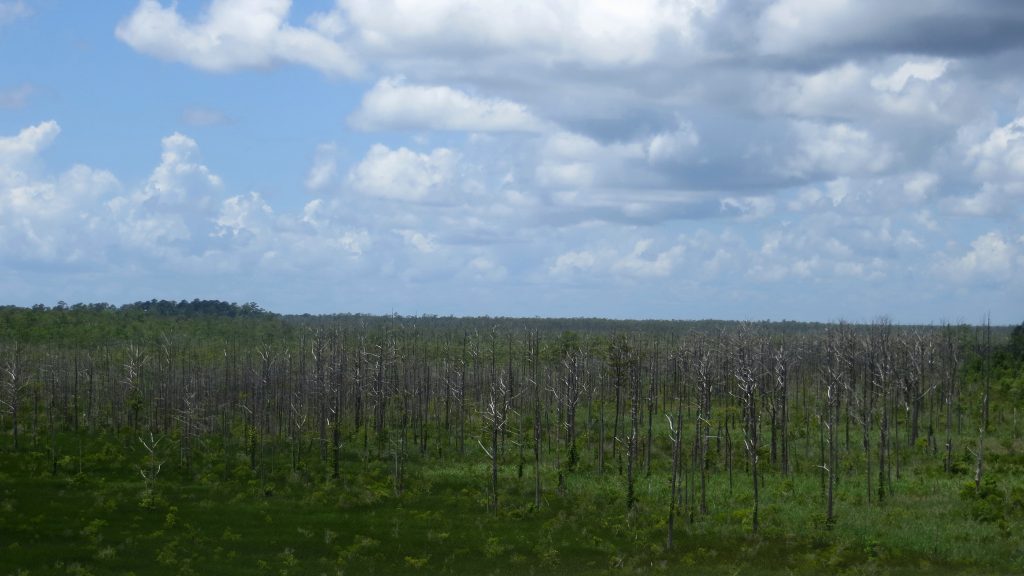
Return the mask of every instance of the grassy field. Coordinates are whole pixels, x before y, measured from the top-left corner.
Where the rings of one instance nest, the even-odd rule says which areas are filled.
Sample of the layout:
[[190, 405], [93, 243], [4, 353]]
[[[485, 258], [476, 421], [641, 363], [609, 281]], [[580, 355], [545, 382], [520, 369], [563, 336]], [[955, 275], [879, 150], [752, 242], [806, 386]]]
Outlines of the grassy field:
[[864, 480], [854, 472], [840, 477], [835, 526], [824, 526], [820, 477], [815, 469], [797, 470], [787, 478], [770, 471], [763, 480], [760, 534], [751, 535], [749, 476], [738, 466], [732, 482], [720, 471], [711, 479], [707, 515], [680, 510], [672, 549], [666, 549], [669, 478], [663, 469], [639, 477], [637, 509], [626, 514], [624, 477], [611, 465], [599, 475], [586, 459], [577, 470], [566, 475], [563, 489], [548, 467], [542, 506], [535, 510], [532, 465], [502, 467], [499, 513], [489, 510], [489, 469], [483, 453], [452, 459], [409, 459], [403, 493], [396, 494], [390, 469], [383, 462], [346, 451], [339, 480], [310, 452], [294, 472], [283, 446], [274, 466], [259, 476], [250, 469], [244, 453], [208, 447], [189, 475], [172, 461], [173, 451], [152, 483], [139, 474], [153, 463], [137, 438], [107, 436], [95, 438], [58, 438], [61, 456], [55, 473], [48, 444], [0, 451], [0, 574], [823, 574], [1012, 574], [1024, 572], [1024, 477], [1024, 458], [1011, 448], [993, 456], [991, 480], [981, 495], [973, 493], [967, 474], [946, 475], [927, 458], [909, 454], [900, 478], [883, 504], [867, 504]]

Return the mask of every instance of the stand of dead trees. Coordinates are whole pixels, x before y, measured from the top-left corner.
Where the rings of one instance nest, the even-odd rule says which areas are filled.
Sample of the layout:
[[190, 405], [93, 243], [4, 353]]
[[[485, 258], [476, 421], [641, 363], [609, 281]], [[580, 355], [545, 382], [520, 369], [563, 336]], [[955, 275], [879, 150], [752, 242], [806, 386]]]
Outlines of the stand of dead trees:
[[[991, 388], [992, 329], [961, 326], [898, 327], [883, 319], [868, 325], [834, 325], [783, 333], [768, 324], [736, 324], [669, 335], [636, 333], [554, 333], [498, 327], [488, 331], [420, 328], [412, 321], [395, 320], [373, 327], [314, 325], [294, 337], [268, 338], [249, 344], [214, 337], [198, 339], [165, 334], [150, 339], [53, 345], [23, 342], [11, 333], [0, 342], [0, 449], [16, 451], [48, 442], [56, 474], [66, 446], [56, 436], [107, 433], [123, 437], [126, 449], [145, 448], [151, 466], [141, 471], [148, 484], [174, 463], [160, 452], [176, 448], [178, 467], [190, 476], [197, 460], [219, 451], [226, 466], [239, 453], [262, 486], [283, 468], [295, 474], [323, 475], [324, 481], [345, 482], [349, 467], [386, 463], [397, 496], [406, 488], [408, 463], [487, 460], [488, 507], [497, 514], [504, 478], [530, 473], [534, 508], [544, 504], [546, 477], [557, 477], [558, 492], [570, 489], [573, 475], [595, 473], [622, 477], [622, 507], [629, 512], [644, 504], [639, 478], [661, 476], [668, 493], [668, 546], [679, 516], [692, 523], [712, 512], [712, 483], [751, 497], [750, 530], [759, 531], [764, 484], [797, 473], [821, 475], [821, 520], [828, 526], [842, 519], [835, 492], [847, 473], [862, 480], [867, 505], [880, 505], [898, 489], [903, 461], [913, 456], [933, 458], [950, 475], [963, 466], [960, 451], [969, 451], [976, 485], [981, 486], [992, 419]], [[974, 366], [981, 378], [965, 378], [967, 366]], [[733, 482], [734, 470], [750, 480]], [[847, 462], [859, 462], [860, 469], [849, 471]]]

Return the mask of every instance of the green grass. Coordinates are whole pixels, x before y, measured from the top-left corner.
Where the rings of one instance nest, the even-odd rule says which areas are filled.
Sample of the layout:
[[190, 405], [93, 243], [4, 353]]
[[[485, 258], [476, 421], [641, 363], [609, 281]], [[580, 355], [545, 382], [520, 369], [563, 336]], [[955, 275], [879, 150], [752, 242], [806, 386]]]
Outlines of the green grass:
[[637, 479], [637, 509], [629, 515], [625, 509], [625, 480], [612, 465], [600, 476], [588, 461], [566, 476], [565, 491], [558, 492], [555, 470], [544, 468], [545, 497], [539, 510], [533, 507], [533, 469], [528, 462], [519, 478], [517, 461], [502, 467], [499, 514], [489, 510], [488, 466], [481, 453], [447, 460], [410, 458], [404, 493], [395, 495], [387, 462], [364, 461], [358, 453], [345, 453], [342, 478], [335, 482], [313, 452], [304, 455], [305, 469], [293, 472], [282, 447], [273, 473], [253, 474], [244, 454], [209, 449], [210, 459], [196, 462], [193, 477], [187, 477], [171, 456], [150, 490], [139, 473], [144, 454], [126, 438], [93, 438], [83, 448], [83, 458], [65, 457], [54, 476], [49, 452], [41, 447], [0, 452], [0, 574], [588, 574], [673, 573], [720, 574], [1006, 574], [1024, 571], [1024, 514], [1013, 508], [1021, 470], [1010, 457], [1002, 457], [1002, 476], [989, 483], [1004, 505], [995, 519], [978, 512], [979, 498], [960, 496], [966, 477], [938, 474], [922, 462], [906, 469], [885, 504], [866, 504], [863, 480], [855, 471], [840, 478], [835, 527], [825, 527], [818, 472], [809, 469], [785, 479], [773, 472], [766, 475], [761, 500], [761, 532], [750, 535], [750, 478], [737, 466], [731, 492], [725, 472], [712, 473], [706, 517], [684, 511], [677, 520], [674, 549], [665, 550], [668, 478], [663, 469]]

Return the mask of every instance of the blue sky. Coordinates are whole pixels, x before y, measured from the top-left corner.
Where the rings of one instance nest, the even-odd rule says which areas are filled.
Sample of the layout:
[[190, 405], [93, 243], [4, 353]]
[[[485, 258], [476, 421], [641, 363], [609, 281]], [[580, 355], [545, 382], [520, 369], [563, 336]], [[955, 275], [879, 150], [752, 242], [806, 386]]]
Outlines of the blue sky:
[[899, 322], [979, 321], [990, 311], [994, 322], [1019, 323], [1024, 316], [1024, 24], [1024, 3], [1004, 1], [847, 2], [836, 0], [679, 0], [502, 2], [450, 0], [250, 0], [62, 2], [51, 0], [0, 0], [0, 300], [9, 304], [209, 298], [256, 302], [275, 311], [478, 315], [833, 320], [867, 321], [884, 314]]

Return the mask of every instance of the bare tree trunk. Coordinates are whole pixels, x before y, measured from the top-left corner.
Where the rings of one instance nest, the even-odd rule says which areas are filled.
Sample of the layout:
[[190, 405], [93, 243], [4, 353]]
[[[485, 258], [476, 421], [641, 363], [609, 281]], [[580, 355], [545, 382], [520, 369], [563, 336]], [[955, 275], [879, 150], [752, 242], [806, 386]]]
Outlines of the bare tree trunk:
[[982, 356], [983, 366], [982, 371], [983, 383], [981, 417], [978, 430], [978, 439], [976, 453], [976, 463], [974, 479], [976, 490], [980, 490], [984, 472], [984, 457], [985, 441], [989, 420], [989, 402], [991, 371], [991, 322], [989, 316], [986, 320], [982, 346]]
[[630, 420], [631, 430], [627, 445], [627, 509], [631, 512], [635, 509], [636, 497], [635, 498], [634, 469], [638, 440], [639, 412], [641, 381], [639, 351], [632, 349], [626, 352], [629, 360], [630, 409]]

